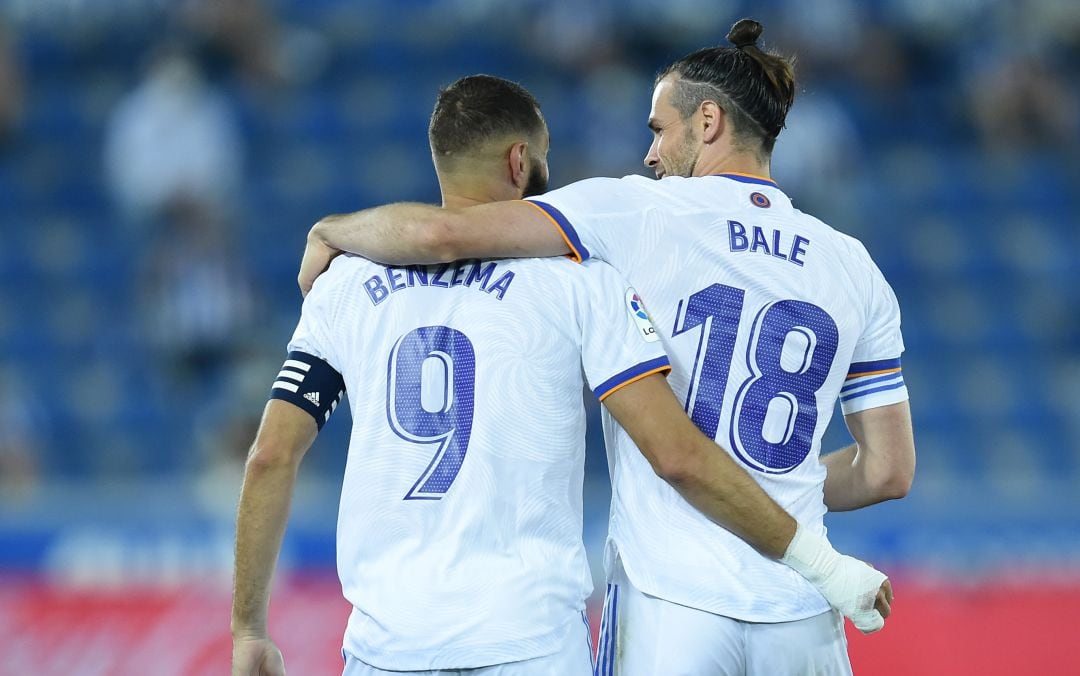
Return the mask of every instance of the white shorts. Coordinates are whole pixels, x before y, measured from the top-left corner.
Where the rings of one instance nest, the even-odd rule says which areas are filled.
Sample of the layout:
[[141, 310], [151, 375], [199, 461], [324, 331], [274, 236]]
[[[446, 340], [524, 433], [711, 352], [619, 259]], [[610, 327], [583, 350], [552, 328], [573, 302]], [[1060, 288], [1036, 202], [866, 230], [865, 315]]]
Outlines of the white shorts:
[[345, 661], [343, 676], [400, 676], [404, 674], [431, 676], [591, 676], [593, 672], [591, 637], [587, 621], [583, 617], [580, 626], [580, 631], [571, 631], [566, 640], [559, 650], [551, 655], [525, 660], [469, 669], [454, 669], [415, 671], [406, 672], [382, 670], [367, 664], [347, 651], [343, 650]]
[[617, 561], [605, 598], [595, 670], [595, 676], [784, 676], [792, 675], [851, 676], [842, 616], [835, 610], [802, 620], [776, 623], [758, 623], [746, 622], [669, 602], [640, 592], [630, 584]]

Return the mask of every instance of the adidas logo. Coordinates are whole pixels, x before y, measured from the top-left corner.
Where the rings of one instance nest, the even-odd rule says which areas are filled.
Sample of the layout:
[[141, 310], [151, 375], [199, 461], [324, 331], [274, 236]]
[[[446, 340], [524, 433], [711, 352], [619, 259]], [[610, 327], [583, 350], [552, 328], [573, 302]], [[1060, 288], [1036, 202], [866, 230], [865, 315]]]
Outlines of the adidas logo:
[[305, 399], [306, 399], [318, 407], [320, 404], [320, 398], [318, 392], [310, 392], [303, 395]]

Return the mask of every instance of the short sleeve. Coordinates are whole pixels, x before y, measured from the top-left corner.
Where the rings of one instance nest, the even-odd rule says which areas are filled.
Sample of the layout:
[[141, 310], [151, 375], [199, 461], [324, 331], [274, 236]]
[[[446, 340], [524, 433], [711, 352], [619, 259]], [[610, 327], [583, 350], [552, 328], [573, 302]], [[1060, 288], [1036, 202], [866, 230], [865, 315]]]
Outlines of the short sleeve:
[[329, 271], [318, 279], [303, 304], [300, 319], [288, 346], [288, 354], [271, 387], [270, 398], [288, 401], [312, 415], [320, 429], [327, 422], [343, 396], [345, 388], [332, 331], [333, 319], [337, 309], [337, 290], [340, 286], [336, 271]]
[[659, 336], [652, 324], [643, 301], [623, 277], [607, 264], [597, 261], [586, 263], [584, 283], [580, 284], [581, 292], [587, 295], [585, 306], [587, 311], [582, 318], [582, 363], [589, 386], [600, 401], [622, 387], [654, 373], [667, 373], [671, 367]]
[[639, 176], [629, 176], [621, 179], [597, 178], [583, 180], [526, 201], [544, 212], [566, 241], [574, 260], [582, 262], [594, 257], [620, 267], [622, 263], [619, 259], [620, 244], [635, 241], [635, 232], [643, 225], [647, 210], [640, 208], [644, 191], [636, 182], [649, 180]]
[[317, 279], [312, 289], [303, 302], [300, 319], [288, 346], [289, 351], [302, 351], [317, 356], [332, 365], [340, 372], [340, 361], [337, 357], [332, 327], [339, 307], [343, 276], [341, 266], [335, 261], [330, 268]]
[[874, 267], [870, 282], [869, 317], [862, 334], [857, 341], [850, 366], [840, 394], [841, 405], [845, 415], [872, 408], [884, 406], [907, 400], [908, 394], [903, 377], [900, 358], [904, 348], [901, 330], [900, 310], [896, 296], [878, 269]]

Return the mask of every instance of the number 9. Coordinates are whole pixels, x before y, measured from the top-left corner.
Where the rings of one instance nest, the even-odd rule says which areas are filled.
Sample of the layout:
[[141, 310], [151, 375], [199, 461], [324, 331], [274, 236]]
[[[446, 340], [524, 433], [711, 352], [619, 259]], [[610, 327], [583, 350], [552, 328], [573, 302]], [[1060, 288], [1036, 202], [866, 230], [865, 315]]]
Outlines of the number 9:
[[[447, 492], [461, 468], [470, 440], [474, 409], [475, 354], [471, 341], [462, 333], [447, 326], [429, 326], [413, 330], [398, 340], [391, 352], [388, 365], [387, 416], [392, 430], [401, 438], [417, 444], [439, 444], [431, 461], [403, 499], [439, 500]], [[433, 392], [423, 392], [425, 364], [436, 359], [436, 370], [442, 374], [443, 391], [440, 402]]]

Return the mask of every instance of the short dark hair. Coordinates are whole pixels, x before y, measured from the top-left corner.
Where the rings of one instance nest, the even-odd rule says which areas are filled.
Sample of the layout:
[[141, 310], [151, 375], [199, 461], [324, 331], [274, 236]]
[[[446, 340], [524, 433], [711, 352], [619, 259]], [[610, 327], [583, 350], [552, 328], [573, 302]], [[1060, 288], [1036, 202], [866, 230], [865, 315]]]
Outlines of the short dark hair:
[[735, 23], [726, 38], [735, 46], [705, 48], [692, 53], [670, 65], [657, 76], [657, 82], [670, 75], [677, 75], [672, 102], [684, 119], [692, 115], [704, 100], [715, 100], [731, 118], [738, 136], [759, 141], [763, 153], [771, 153], [776, 139], [785, 125], [786, 116], [793, 102], [795, 91], [793, 60], [775, 53], [762, 51], [755, 43], [764, 29], [760, 23], [751, 19], [743, 19]]
[[486, 141], [510, 134], [539, 135], [546, 126], [537, 101], [524, 87], [517, 83], [491, 75], [479, 74], [462, 78], [440, 90], [429, 124], [429, 141], [436, 158], [465, 154], [475, 150]]

